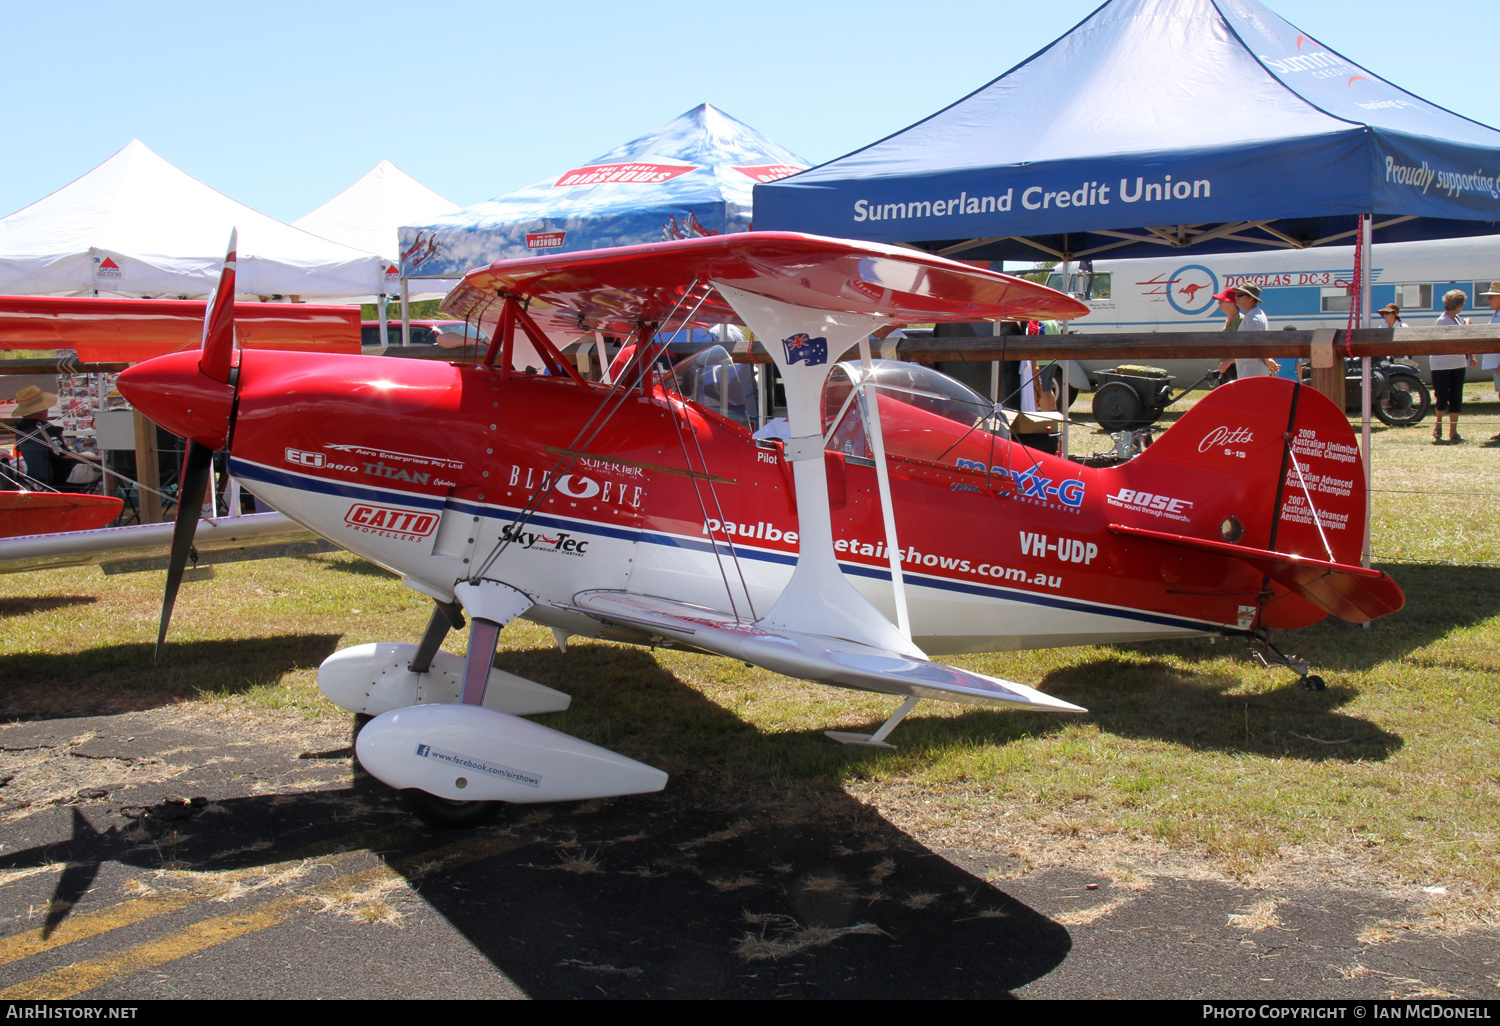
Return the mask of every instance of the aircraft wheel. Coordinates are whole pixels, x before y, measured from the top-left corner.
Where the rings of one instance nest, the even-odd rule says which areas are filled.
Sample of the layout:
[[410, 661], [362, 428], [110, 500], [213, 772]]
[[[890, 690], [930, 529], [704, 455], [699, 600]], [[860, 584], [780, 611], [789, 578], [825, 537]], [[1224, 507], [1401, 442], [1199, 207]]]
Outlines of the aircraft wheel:
[[406, 808], [428, 825], [437, 829], [457, 829], [473, 827], [486, 822], [498, 813], [502, 803], [489, 801], [451, 801], [418, 789], [407, 789], [400, 792], [401, 801]]
[[1327, 686], [1323, 678], [1319, 675], [1315, 674], [1310, 674], [1303, 678], [1302, 684], [1305, 690], [1314, 691], [1325, 691]]
[[1103, 384], [1095, 390], [1092, 406], [1092, 411], [1100, 426], [1111, 433], [1139, 426], [1142, 421], [1142, 405], [1139, 395], [1134, 388], [1122, 382], [1115, 381]]

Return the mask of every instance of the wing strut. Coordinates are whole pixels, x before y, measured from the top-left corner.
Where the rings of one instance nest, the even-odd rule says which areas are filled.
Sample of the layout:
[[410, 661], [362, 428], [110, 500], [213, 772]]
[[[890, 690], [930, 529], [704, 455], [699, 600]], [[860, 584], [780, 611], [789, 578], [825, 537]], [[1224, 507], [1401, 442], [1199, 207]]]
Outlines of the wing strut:
[[890, 568], [898, 627], [909, 640], [912, 635], [900, 558], [901, 548], [898, 540], [879, 410], [879, 396], [874, 384], [870, 344], [867, 336], [858, 343], [864, 379], [859, 386], [877, 477], [877, 484], [886, 536], [886, 550]]

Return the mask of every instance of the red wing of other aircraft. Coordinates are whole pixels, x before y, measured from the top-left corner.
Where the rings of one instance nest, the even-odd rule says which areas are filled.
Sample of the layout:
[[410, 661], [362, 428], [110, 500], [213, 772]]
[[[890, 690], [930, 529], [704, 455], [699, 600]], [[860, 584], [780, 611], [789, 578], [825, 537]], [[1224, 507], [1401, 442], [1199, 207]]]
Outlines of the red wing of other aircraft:
[[123, 506], [123, 499], [99, 495], [39, 491], [0, 491], [0, 538], [47, 533], [84, 531], [102, 527], [117, 517]]
[[[0, 349], [72, 349], [83, 363], [137, 362], [202, 345], [208, 302], [198, 301], [76, 297], [0, 296]], [[171, 525], [147, 524], [104, 529], [121, 511], [121, 499], [63, 493], [25, 492], [0, 495], [0, 573], [99, 563], [109, 568], [153, 563], [170, 552]], [[290, 350], [359, 354], [360, 325], [357, 307], [306, 304], [235, 302], [232, 317], [221, 311], [221, 330], [230, 330], [231, 348]], [[326, 549], [308, 530], [276, 512], [201, 521], [193, 541], [197, 563], [212, 563]]]
[[[299, 523], [389, 569], [435, 604], [422, 641], [358, 646], [335, 654], [319, 670], [320, 688], [340, 707], [373, 716], [356, 743], [362, 764], [435, 822], [473, 822], [497, 801], [528, 802], [636, 793], [665, 786], [662, 772], [523, 718], [566, 707], [569, 696], [491, 667], [499, 631], [519, 616], [571, 635], [694, 647], [821, 683], [888, 693], [904, 701], [875, 734], [836, 737], [876, 745], [923, 698], [1064, 713], [1083, 709], [1030, 687], [940, 663], [929, 655], [1229, 633], [1254, 636], [1336, 615], [1359, 621], [1400, 606], [1401, 592], [1386, 576], [1356, 566], [1364, 525], [1364, 479], [1347, 420], [1322, 396], [1283, 379], [1251, 379], [1215, 390], [1139, 458], [1095, 470], [1013, 440], [989, 401], [923, 365], [841, 358], [885, 323], [1081, 316], [1084, 304], [1038, 285], [910, 250], [778, 233], [750, 233], [497, 263], [470, 273], [444, 309], [482, 324], [492, 342], [481, 365], [248, 350], [226, 382], [219, 351], [166, 356], [123, 373], [119, 387], [145, 413], [206, 450], [227, 445], [234, 475]], [[746, 324], [775, 362], [786, 396], [790, 438], [764, 442], [714, 404], [684, 398], [682, 381], [657, 369], [655, 331], [703, 319]], [[528, 310], [545, 308], [585, 329], [634, 334], [641, 356], [610, 385], [583, 381], [555, 350]], [[523, 335], [547, 365], [546, 373], [516, 373], [511, 353]], [[441, 652], [441, 641], [468, 618], [468, 657]], [[699, 380], [727, 390], [736, 372], [727, 359]]]
[[[137, 362], [184, 349], [197, 349], [201, 341], [206, 305], [204, 301], [68, 297], [0, 296], [0, 349], [73, 349], [84, 363]], [[234, 323], [239, 348], [299, 349], [356, 354], [360, 351], [360, 325], [358, 308], [307, 304], [235, 302]]]

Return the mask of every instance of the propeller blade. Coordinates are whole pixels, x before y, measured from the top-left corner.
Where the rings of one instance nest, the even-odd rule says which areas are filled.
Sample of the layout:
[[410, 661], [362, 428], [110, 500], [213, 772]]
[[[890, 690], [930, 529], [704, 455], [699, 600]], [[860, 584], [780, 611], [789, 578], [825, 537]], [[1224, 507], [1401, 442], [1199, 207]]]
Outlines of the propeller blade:
[[229, 382], [235, 338], [234, 305], [237, 258], [237, 229], [232, 231], [219, 282], [206, 305], [199, 370], [206, 376], [221, 383]]
[[212, 472], [213, 449], [189, 438], [179, 489], [177, 512], [174, 527], [158, 635], [153, 661], [158, 663], [195, 533], [203, 501]]

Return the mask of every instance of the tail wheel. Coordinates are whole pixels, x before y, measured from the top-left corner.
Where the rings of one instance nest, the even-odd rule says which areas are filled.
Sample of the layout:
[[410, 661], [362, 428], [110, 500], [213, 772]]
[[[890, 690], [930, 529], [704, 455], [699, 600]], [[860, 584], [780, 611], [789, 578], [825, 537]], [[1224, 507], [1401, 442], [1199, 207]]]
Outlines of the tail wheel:
[[1133, 387], [1122, 382], [1115, 381], [1105, 383], [1096, 389], [1092, 404], [1092, 411], [1100, 426], [1111, 433], [1145, 425], [1140, 397]]
[[1426, 385], [1416, 376], [1404, 374], [1390, 376], [1385, 393], [1374, 407], [1374, 414], [1385, 424], [1395, 427], [1412, 426], [1421, 422], [1431, 409], [1431, 397]]
[[418, 789], [408, 789], [400, 792], [401, 801], [406, 808], [428, 825], [437, 829], [457, 829], [474, 827], [486, 822], [497, 814], [503, 803], [490, 801], [451, 801]]

